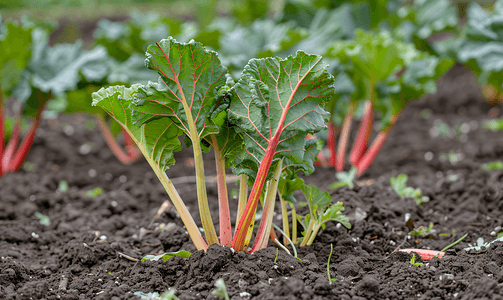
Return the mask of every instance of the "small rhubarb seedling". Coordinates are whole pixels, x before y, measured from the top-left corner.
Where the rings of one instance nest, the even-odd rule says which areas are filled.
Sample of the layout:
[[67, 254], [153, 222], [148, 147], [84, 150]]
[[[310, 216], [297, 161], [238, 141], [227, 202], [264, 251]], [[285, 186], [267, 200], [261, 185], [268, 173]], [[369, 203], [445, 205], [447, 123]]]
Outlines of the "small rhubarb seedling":
[[219, 278], [215, 283], [215, 289], [212, 293], [212, 295], [213, 295], [220, 298], [225, 300], [229, 300], [229, 296], [228, 296], [226, 287], [223, 279], [221, 278]]
[[487, 171], [498, 170], [502, 170], [503, 168], [503, 162], [501, 161], [496, 161], [487, 163], [481, 165], [480, 168]]
[[399, 174], [398, 176], [390, 178], [390, 182], [392, 187], [395, 191], [400, 197], [409, 197], [415, 200], [416, 204], [420, 206], [424, 203], [430, 200], [428, 196], [422, 196], [422, 192], [419, 188], [415, 189], [406, 185], [407, 184], [408, 176], [405, 174]]
[[336, 281], [337, 281], [337, 278], [332, 278], [330, 272], [330, 261], [333, 251], [333, 244], [331, 244], [331, 250], [328, 258], [327, 265], [327, 274], [329, 281], [330, 285], [331, 284]]
[[417, 267], [424, 265], [422, 264], [424, 263], [416, 262], [415, 261], [415, 254], [413, 254], [411, 259], [410, 262], [411, 264]]
[[320, 191], [315, 185], [309, 184], [311, 185], [305, 185], [301, 188], [307, 201], [299, 204], [303, 206], [307, 205], [311, 213], [303, 217], [301, 216], [296, 216], [306, 231], [302, 232], [304, 236], [300, 246], [304, 246], [312, 244], [320, 228], [325, 228], [325, 223], [329, 221], [335, 221], [340, 223], [350, 230], [351, 226], [348, 217], [340, 213], [345, 209], [340, 201], [334, 204], [333, 205], [331, 197], [327, 191]]
[[339, 187], [347, 186], [351, 189], [355, 188], [354, 187], [354, 183], [353, 183], [356, 176], [357, 171], [356, 167], [352, 167], [350, 171], [348, 172], [341, 171], [336, 173], [336, 177], [338, 180], [338, 182], [336, 182], [329, 186], [329, 188], [334, 189], [341, 188]]

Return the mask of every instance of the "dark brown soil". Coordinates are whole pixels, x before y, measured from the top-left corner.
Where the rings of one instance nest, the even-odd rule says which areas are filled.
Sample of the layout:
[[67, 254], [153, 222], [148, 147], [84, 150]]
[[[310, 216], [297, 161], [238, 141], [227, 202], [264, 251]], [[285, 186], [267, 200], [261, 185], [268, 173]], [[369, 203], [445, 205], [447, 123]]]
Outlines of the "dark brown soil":
[[[196, 251], [174, 210], [167, 211], [148, 229], [150, 222], [167, 195], [146, 162], [140, 161], [130, 166], [121, 165], [111, 154], [96, 127], [90, 128], [90, 118], [83, 116], [62, 116], [55, 120], [43, 122], [28, 160], [28, 169], [0, 177], [0, 299], [138, 299], [134, 292], [164, 292], [173, 287], [179, 299], [217, 299], [212, 293], [216, 279], [223, 278], [231, 299], [503, 299], [503, 243], [495, 243], [488, 249], [467, 252], [463, 249], [481, 237], [488, 241], [496, 239], [497, 226], [502, 226], [503, 198], [503, 171], [482, 171], [480, 164], [503, 158], [503, 133], [491, 133], [481, 128], [481, 123], [500, 112], [482, 101], [470, 74], [456, 66], [439, 84], [439, 92], [414, 103], [406, 108], [375, 163], [362, 179], [373, 184], [330, 191], [336, 201], [343, 201], [352, 224], [351, 231], [331, 222], [320, 232], [313, 245], [299, 249], [300, 261], [273, 246], [253, 254], [235, 253], [228, 248], [212, 245], [206, 253]], [[178, 154], [177, 164], [166, 173], [177, 182], [181, 196], [199, 223], [194, 183], [183, 181], [183, 177], [195, 175], [190, 163], [190, 149]], [[466, 233], [469, 237], [448, 251], [443, 258], [436, 258], [417, 268], [409, 262], [412, 255], [392, 252], [404, 241], [402, 248], [418, 248], [440, 250]], [[431, 200], [419, 208], [412, 199], [402, 199], [390, 188], [389, 178], [401, 173], [409, 174], [408, 186], [419, 187]], [[434, 230], [429, 238], [407, 238], [406, 213], [410, 215], [416, 226], [426, 226], [433, 221]], [[158, 254], [181, 249], [193, 252], [189, 259], [175, 257], [167, 261], [132, 262], [148, 254]], [[319, 168], [307, 181], [326, 189], [335, 179], [334, 170]], [[209, 183], [209, 194], [214, 222], [218, 223], [217, 188]], [[449, 126], [452, 133], [445, 137], [437, 136], [435, 129], [441, 121]], [[330, 285], [327, 275], [327, 263], [331, 243], [334, 248], [329, 271], [337, 281]], [[35, 211], [50, 217], [50, 226], [41, 225]], [[459, 162], [444, 160], [441, 153], [458, 153]], [[86, 191], [101, 187], [104, 193], [95, 197], [86, 196]], [[69, 187], [67, 191], [58, 191], [58, 183], [66, 179]], [[207, 173], [214, 174], [213, 162], [208, 158]], [[167, 224], [167, 230], [153, 230], [161, 223]], [[274, 222], [280, 223], [280, 213]], [[237, 209], [233, 201], [232, 212]]]

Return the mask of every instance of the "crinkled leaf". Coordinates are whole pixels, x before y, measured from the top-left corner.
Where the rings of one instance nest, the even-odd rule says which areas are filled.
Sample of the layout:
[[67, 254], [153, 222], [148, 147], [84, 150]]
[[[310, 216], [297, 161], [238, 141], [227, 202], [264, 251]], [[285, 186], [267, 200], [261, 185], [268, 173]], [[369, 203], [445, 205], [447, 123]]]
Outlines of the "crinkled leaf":
[[107, 58], [107, 54], [104, 48], [98, 47], [89, 51], [83, 50], [83, 45], [80, 41], [75, 44], [62, 44], [52, 48], [47, 48], [40, 61], [35, 61], [29, 64], [32, 71], [32, 85], [44, 92], [52, 91], [53, 94], [57, 95], [77, 88], [77, 83], [81, 80], [81, 76], [88, 82], [100, 81], [106, 75], [108, 71], [107, 67], [103, 65]]
[[126, 22], [114, 22], [106, 20], [101, 20], [98, 24], [98, 29], [94, 32], [94, 37], [97, 45], [103, 45], [111, 56], [120, 61], [125, 61], [134, 53], [143, 54], [149, 44], [153, 43], [162, 39], [170, 35], [178, 35], [181, 31], [180, 27], [183, 23], [163, 18], [158, 15], [151, 12], [143, 14], [137, 10], [132, 10], [130, 17], [130, 21]]
[[[48, 36], [46, 32], [38, 31], [34, 31], [34, 50], [29, 64], [27, 70], [23, 76], [23, 81], [17, 86], [14, 94], [20, 100], [30, 102], [29, 98], [38, 98], [33, 95], [33, 89], [38, 89], [45, 93], [51, 91], [53, 95], [60, 95], [68, 91], [77, 89], [77, 85], [80, 81], [97, 82], [102, 80], [106, 75], [108, 71], [108, 67], [106, 61], [108, 57], [105, 48], [99, 47], [89, 51], [83, 49], [83, 45], [80, 41], [73, 44], [60, 44], [54, 47], [49, 47], [48, 42]], [[31, 102], [39, 101], [36, 99]]]
[[304, 155], [301, 163], [296, 163], [289, 159], [285, 157], [283, 164], [283, 170], [288, 170], [293, 173], [297, 174], [298, 172], [302, 172], [306, 176], [312, 174], [315, 170], [314, 163], [318, 154], [321, 150], [323, 146], [323, 142], [319, 140], [315, 139], [306, 139], [304, 147]]
[[463, 34], [458, 43], [458, 59], [462, 62], [477, 75], [480, 82], [485, 85], [490, 84], [498, 90], [502, 91], [501, 84], [503, 81], [502, 70], [503, 72], [503, 52], [501, 49], [503, 46], [503, 11], [499, 8], [503, 7], [503, 1], [500, 0], [495, 3], [492, 15], [485, 12], [477, 3], [471, 3], [468, 12], [469, 19], [463, 31]]
[[247, 62], [254, 57], [263, 58], [277, 54], [288, 49], [293, 45], [306, 36], [305, 30], [295, 28], [292, 23], [277, 24], [271, 20], [256, 20], [248, 27], [237, 26], [234, 30], [223, 35], [220, 41], [220, 48], [219, 53], [221, 54], [223, 64], [231, 67], [240, 72]]
[[[338, 58], [341, 62], [352, 66], [350, 73], [355, 73], [369, 80], [373, 80], [377, 82], [385, 80], [390, 76], [396, 73], [422, 54], [415, 49], [413, 45], [400, 42], [392, 38], [388, 32], [380, 32], [378, 35], [357, 30], [355, 34], [355, 39], [347, 42], [340, 42], [333, 45], [329, 52], [329, 56]], [[355, 78], [351, 74], [350, 77]]]
[[237, 160], [237, 167], [234, 171], [238, 174], [245, 174], [254, 177], [265, 155], [265, 151], [271, 141], [279, 135], [279, 141], [273, 156], [273, 163], [283, 157], [287, 158], [294, 164], [305, 164], [304, 157], [306, 150], [306, 134], [317, 132], [324, 128], [330, 114], [324, 110], [325, 102], [330, 99], [333, 92], [332, 84], [335, 79], [325, 70], [326, 66], [321, 60], [321, 56], [311, 55], [299, 51], [295, 57], [291, 56], [285, 59], [276, 58], [252, 59], [245, 68], [241, 78], [233, 88], [231, 102], [228, 112], [230, 123], [237, 126], [236, 131], [244, 137], [246, 150]]
[[435, 49], [427, 40], [430, 37], [435, 34], [446, 31], [456, 31], [458, 22], [457, 17], [457, 12], [455, 6], [447, 0], [415, 0], [414, 2], [399, 9], [398, 16], [403, 20], [395, 30], [395, 34], [410, 43], [414, 43], [419, 50], [424, 51], [428, 51], [434, 55]]
[[[436, 81], [454, 65], [454, 60], [432, 56], [426, 56], [415, 60], [408, 65], [400, 78], [393, 78], [389, 80], [385, 88], [380, 90], [385, 94], [381, 94], [378, 102], [383, 101], [391, 101], [392, 115], [399, 113], [411, 100], [418, 99], [425, 94], [436, 93]], [[390, 118], [383, 117], [381, 122], [384, 127], [390, 123]]]
[[330, 46], [330, 41], [335, 41], [343, 39], [351, 38], [356, 28], [352, 14], [352, 8], [350, 4], [346, 3], [336, 9], [330, 11], [325, 9], [318, 10], [311, 23], [308, 29], [308, 36], [291, 48], [294, 50], [299, 49], [309, 53], [325, 55]]
[[171, 258], [175, 256], [178, 256], [184, 258], [190, 258], [191, 254], [189, 251], [182, 250], [175, 252], [171, 252], [165, 253], [161, 255], [147, 255], [144, 257], [143, 257], [141, 261], [143, 262], [147, 260], [157, 261], [158, 260], [162, 258], [163, 261], [166, 261]]
[[149, 46], [146, 54], [147, 58], [145, 62], [147, 67], [158, 72], [160, 76], [158, 83], [150, 83], [140, 88], [137, 97], [134, 102], [134, 123], [144, 123], [162, 117], [167, 117], [175, 123], [186, 135], [190, 137], [188, 120], [184, 107], [184, 100], [190, 110], [199, 136], [190, 138], [203, 138], [210, 134], [217, 134], [219, 129], [212, 119], [219, 95], [219, 90], [226, 84], [226, 68], [221, 65], [217, 53], [207, 50], [199, 43], [192, 41], [188, 43], [180, 43], [170, 37], [155, 45]]
[[157, 72], [145, 68], [144, 60], [144, 55], [139, 53], [133, 53], [126, 61], [122, 62], [110, 60], [110, 72], [107, 77], [107, 82], [111, 84], [116, 84], [120, 83], [125, 84], [130, 84], [137, 83], [146, 84], [150, 81], [156, 81], [158, 77]]
[[131, 120], [131, 111], [130, 107], [135, 94], [139, 86], [135, 85], [130, 88], [122, 86], [113, 86], [106, 89], [104, 88], [92, 94], [93, 101], [93, 105], [101, 107], [117, 121], [123, 128], [127, 130], [131, 137], [136, 140], [138, 145], [142, 150], [143, 154], [153, 161], [159, 169], [163, 171], [167, 169], [170, 165], [174, 164], [173, 152], [182, 150], [178, 137], [181, 133], [177, 126], [168, 118], [160, 118], [139, 126], [134, 125]]

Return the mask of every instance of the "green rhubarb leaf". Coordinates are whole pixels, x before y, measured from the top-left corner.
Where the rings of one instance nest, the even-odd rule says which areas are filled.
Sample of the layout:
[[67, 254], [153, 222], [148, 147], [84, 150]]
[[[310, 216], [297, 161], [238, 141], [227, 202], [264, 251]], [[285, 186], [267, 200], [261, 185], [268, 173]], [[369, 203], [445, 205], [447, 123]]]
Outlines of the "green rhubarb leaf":
[[139, 86], [134, 84], [130, 89], [123, 86], [114, 86], [107, 88], [103, 88], [92, 94], [93, 102], [93, 106], [97, 106], [102, 108], [120, 124], [123, 128], [127, 130], [130, 136], [134, 139], [144, 155], [155, 164], [156, 167], [163, 171], [175, 162], [173, 152], [181, 150], [181, 144], [177, 137], [182, 133], [169, 118], [160, 118], [139, 126], [134, 125], [131, 120], [131, 116], [132, 112], [130, 107], [135, 94]]
[[[225, 122], [220, 128], [220, 132], [215, 135], [218, 146], [222, 156], [225, 160], [225, 167], [230, 168], [236, 158], [243, 150], [244, 145], [242, 137], [236, 133], [232, 126], [231, 126], [226, 119]], [[209, 143], [214, 147], [210, 139]]]
[[[391, 106], [392, 111], [391, 115], [395, 115], [401, 111], [409, 101], [419, 98], [425, 94], [436, 93], [436, 81], [455, 64], [452, 59], [429, 56], [423, 53], [423, 57], [419, 57], [407, 65], [402, 75], [398, 78], [394, 77], [388, 78], [387, 83], [382, 86], [380, 97], [378, 102], [383, 101], [389, 101], [392, 103], [385, 106]], [[382, 123], [384, 127], [392, 121], [388, 118], [382, 118]], [[383, 106], [383, 104], [377, 104], [379, 105]]]
[[[149, 69], [156, 70], [160, 75], [158, 83], [150, 83], [139, 88], [137, 97], [134, 101], [134, 123], [145, 123], [159, 118], [172, 120], [191, 140], [204, 138], [208, 135], [218, 133], [219, 129], [212, 119], [219, 96], [219, 91], [226, 84], [226, 68], [222, 66], [216, 52], [207, 50], [199, 43], [192, 41], [188, 43], [179, 43], [171, 37], [148, 47], [145, 63]], [[191, 136], [190, 127], [195, 125], [198, 136]], [[187, 117], [186, 108], [191, 112], [191, 116]]]
[[329, 113], [324, 110], [325, 103], [329, 100], [333, 92], [332, 86], [334, 79], [326, 70], [327, 65], [322, 62], [320, 56], [307, 54], [299, 50], [296, 56], [290, 56], [285, 59], [276, 58], [252, 59], [245, 68], [240, 79], [232, 89], [230, 106], [228, 110], [230, 123], [236, 126], [236, 131], [243, 137], [246, 150], [236, 159], [237, 165], [234, 172], [238, 174], [246, 174], [254, 178], [258, 169], [266, 156], [266, 149], [271, 146], [267, 158], [272, 159], [271, 164], [275, 163], [284, 156], [294, 164], [306, 164], [304, 157], [306, 150], [306, 133], [315, 133], [325, 128], [325, 124], [329, 119]]
[[338, 58], [343, 63], [348, 63], [352, 66], [350, 76], [354, 79], [356, 73], [368, 80], [372, 80], [377, 83], [377, 82], [386, 80], [389, 76], [393, 75], [401, 70], [415, 59], [422, 53], [415, 49], [413, 45], [403, 43], [393, 39], [388, 32], [384, 31], [377, 34], [367, 33], [358, 29], [355, 33], [355, 39], [351, 41], [335, 43], [332, 47], [329, 52], [330, 57]]
[[477, 75], [479, 82], [483, 85], [491, 85], [501, 92], [502, 90], [501, 84], [503, 81], [503, 52], [501, 49], [503, 46], [503, 22], [500, 21], [503, 19], [503, 11], [499, 8], [503, 7], [503, 1], [499, 0], [494, 5], [494, 9], [491, 14], [487, 13], [482, 7], [475, 2], [471, 3], [468, 12], [468, 21], [463, 30], [462, 35], [458, 43], [458, 59], [462, 62], [473, 72]]
[[299, 49], [309, 53], [319, 54], [325, 56], [331, 44], [329, 41], [335, 41], [343, 39], [352, 38], [357, 27], [353, 16], [351, 4], [345, 3], [338, 8], [333, 10], [321, 9], [317, 10], [316, 14], [313, 19], [308, 29], [308, 36], [295, 45], [292, 49]]
[[178, 256], [184, 258], [190, 258], [191, 254], [189, 251], [181, 250], [176, 252], [171, 252], [165, 253], [161, 255], [147, 255], [144, 257], [143, 257], [141, 261], [143, 262], [147, 260], [156, 261], [161, 259], [164, 261], [166, 261], [171, 258], [175, 256]]
[[12, 94], [20, 100], [26, 102], [25, 109], [28, 114], [33, 110], [37, 110], [41, 104], [36, 89], [47, 95], [50, 91], [55, 96], [60, 96], [69, 91], [76, 90], [79, 83], [83, 81], [92, 82], [99, 82], [105, 77], [108, 72], [108, 65], [107, 63], [108, 55], [106, 51], [103, 47], [97, 47], [89, 51], [83, 49], [83, 44], [79, 41], [74, 44], [60, 44], [54, 47], [49, 47], [48, 40], [48, 32], [41, 30], [33, 30], [34, 50], [28, 67], [23, 74], [23, 78], [16, 87]]
[[220, 48], [219, 53], [221, 54], [223, 64], [231, 67], [240, 72], [249, 60], [256, 57], [261, 58], [272, 56], [288, 49], [307, 36], [307, 32], [294, 26], [292, 22], [278, 24], [271, 20], [256, 20], [249, 27], [238, 26], [233, 30], [224, 34], [220, 40]]
[[110, 60], [110, 72], [107, 76], [107, 82], [111, 84], [130, 84], [137, 83], [146, 84], [150, 81], [156, 81], [159, 75], [155, 72], [146, 68], [144, 62], [145, 59], [143, 54], [137, 53], [133, 53], [126, 61], [122, 62]]
[[311, 174], [315, 171], [314, 163], [318, 154], [321, 150], [323, 146], [323, 142], [319, 140], [313, 139], [306, 139], [304, 147], [304, 155], [301, 163], [296, 163], [291, 160], [287, 158], [284, 159], [283, 170], [288, 170], [296, 175], [299, 171], [300, 172], [307, 176]]
[[1, 24], [0, 37], [0, 87], [3, 93], [9, 95], [11, 91], [18, 83], [22, 77], [23, 71], [28, 65], [32, 51], [32, 38], [31, 33], [32, 29], [27, 29], [20, 25], [12, 23]]
[[458, 21], [456, 7], [447, 0], [416, 0], [409, 5], [401, 7], [398, 11], [398, 17], [402, 20], [395, 30], [395, 34], [406, 42], [415, 44], [416, 48], [422, 51], [427, 51], [432, 54], [436, 53], [436, 46], [430, 44], [427, 39], [435, 34], [447, 31], [457, 31]]

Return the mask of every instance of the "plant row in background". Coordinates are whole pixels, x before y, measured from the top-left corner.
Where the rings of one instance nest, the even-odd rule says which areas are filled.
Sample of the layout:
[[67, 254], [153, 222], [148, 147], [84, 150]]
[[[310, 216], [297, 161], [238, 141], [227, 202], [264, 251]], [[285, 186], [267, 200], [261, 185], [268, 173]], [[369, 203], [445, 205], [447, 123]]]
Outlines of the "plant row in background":
[[[46, 116], [59, 112], [84, 112], [96, 116], [100, 129], [113, 152], [120, 161], [127, 164], [141, 157], [128, 135], [124, 134], [125, 151], [120, 147], [115, 138], [121, 133], [120, 127], [102, 111], [87, 107], [90, 94], [104, 86], [119, 84], [145, 83], [156, 78], [156, 73], [143, 68], [143, 56], [147, 45], [171, 35], [183, 42], [193, 39], [218, 52], [235, 80], [249, 59], [276, 56], [285, 57], [299, 50], [323, 56], [330, 66], [329, 70], [336, 78], [336, 93], [328, 107], [333, 116], [327, 123], [328, 129], [321, 134], [329, 150], [319, 154], [317, 164], [336, 166], [337, 172], [344, 169], [352, 120], [360, 117], [361, 124], [349, 156], [349, 163], [356, 168], [358, 177], [369, 167], [385, 141], [399, 114], [407, 102], [435, 89], [434, 81], [453, 63], [444, 57], [458, 58], [476, 73], [485, 86], [484, 91], [497, 98], [502, 88], [498, 76], [503, 66], [491, 62], [498, 57], [498, 17], [503, 13], [501, 1], [495, 4], [492, 16], [475, 3], [470, 6], [467, 24], [459, 34], [456, 9], [449, 1], [419, 0], [408, 2], [397, 0], [331, 2], [327, 1], [308, 2], [289, 0], [283, 3], [282, 9], [271, 14], [269, 1], [248, 1], [246, 5], [232, 7], [233, 17], [200, 20], [200, 24], [173, 20], [150, 13], [133, 12], [128, 22], [101, 21], [95, 33], [95, 48], [89, 51], [83, 50], [81, 43], [48, 46], [47, 37], [55, 27], [49, 23], [40, 23], [25, 17], [20, 24], [6, 23], [2, 25], [1, 33], [3, 45], [1, 90], [5, 98], [12, 96], [19, 100], [14, 115], [35, 117], [32, 128], [36, 128], [44, 107]], [[20, 154], [15, 162], [11, 162], [19, 134], [18, 122], [9, 120], [4, 133], [5, 138], [13, 137], [3, 156], [3, 173], [19, 169], [25, 155]], [[27, 153], [34, 130], [31, 131], [18, 153]], [[437, 43], [429, 43], [436, 33], [448, 34], [449, 38]], [[380, 132], [369, 147], [373, 124]], [[10, 42], [17, 34], [25, 34], [25, 38]], [[334, 143], [339, 133], [339, 144]]]

